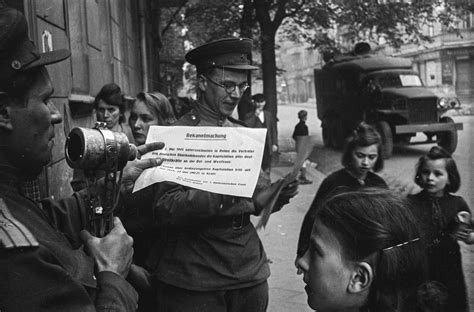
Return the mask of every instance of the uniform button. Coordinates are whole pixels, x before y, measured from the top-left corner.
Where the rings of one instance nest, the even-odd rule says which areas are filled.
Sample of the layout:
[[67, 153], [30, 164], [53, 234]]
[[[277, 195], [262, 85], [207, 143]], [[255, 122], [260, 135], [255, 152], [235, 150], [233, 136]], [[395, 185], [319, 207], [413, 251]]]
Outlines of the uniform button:
[[220, 209], [224, 208], [223, 207], [223, 204], [220, 204]]
[[22, 67], [21, 61], [20, 63], [18, 60], [14, 60], [13, 62], [12, 60], [11, 66], [13, 69], [18, 70]]

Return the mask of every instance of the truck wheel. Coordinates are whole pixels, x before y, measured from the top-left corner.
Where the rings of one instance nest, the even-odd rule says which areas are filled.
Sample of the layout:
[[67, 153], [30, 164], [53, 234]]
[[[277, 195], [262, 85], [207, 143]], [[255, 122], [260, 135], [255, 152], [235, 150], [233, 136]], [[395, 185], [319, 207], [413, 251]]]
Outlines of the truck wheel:
[[330, 128], [327, 123], [328, 122], [323, 122], [322, 129], [322, 135], [323, 143], [325, 147], [331, 147], [331, 142], [330, 137], [331, 133], [330, 132]]
[[378, 121], [376, 127], [381, 136], [382, 140], [382, 155], [383, 159], [387, 159], [391, 157], [393, 152], [393, 141], [392, 132], [389, 124], [385, 121]]
[[[458, 141], [457, 131], [455, 130], [448, 130], [450, 131], [445, 131], [437, 133], [437, 144], [442, 147], [450, 153], [453, 154], [456, 149]], [[440, 117], [440, 122], [445, 123], [454, 123], [454, 120], [450, 117], [442, 117], [441, 119]]]
[[344, 138], [345, 140], [344, 133], [344, 128], [342, 120], [336, 117], [333, 121], [332, 123], [331, 132], [331, 144], [333, 148], [338, 149], [342, 149], [344, 145]]

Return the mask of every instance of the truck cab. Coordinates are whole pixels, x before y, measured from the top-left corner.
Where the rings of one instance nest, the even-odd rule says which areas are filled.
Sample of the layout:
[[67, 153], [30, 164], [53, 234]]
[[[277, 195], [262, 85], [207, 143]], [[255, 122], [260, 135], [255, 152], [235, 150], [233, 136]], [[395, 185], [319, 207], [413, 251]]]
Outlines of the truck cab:
[[[455, 151], [457, 144], [457, 131], [463, 128], [462, 123], [456, 123], [449, 117], [444, 115], [447, 110], [460, 108], [459, 100], [449, 100], [439, 97], [432, 91], [424, 86], [419, 76], [412, 68], [411, 60], [403, 58], [382, 56], [350, 54], [332, 58], [320, 69], [314, 70], [318, 117], [321, 121], [322, 133], [324, 145], [328, 147], [341, 148], [346, 137], [361, 121], [374, 125], [382, 137], [383, 145], [383, 158], [389, 158], [392, 154], [394, 144], [413, 144], [436, 143], [451, 153]], [[425, 133], [426, 140], [422, 142], [411, 142], [412, 138], [419, 132]]]

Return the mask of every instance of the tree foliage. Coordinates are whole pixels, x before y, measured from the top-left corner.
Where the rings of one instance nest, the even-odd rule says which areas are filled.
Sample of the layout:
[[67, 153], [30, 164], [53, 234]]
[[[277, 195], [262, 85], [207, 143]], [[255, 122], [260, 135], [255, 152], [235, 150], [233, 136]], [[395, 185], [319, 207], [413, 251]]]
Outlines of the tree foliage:
[[[394, 0], [379, 1], [375, 0], [348, 0], [344, 1], [328, 0], [193, 0], [186, 6], [185, 21], [189, 29], [189, 39], [197, 44], [216, 39], [231, 36], [239, 36], [243, 32], [247, 36], [251, 35], [258, 42], [260, 38], [262, 24], [267, 26], [266, 32], [275, 32], [279, 29], [279, 34], [288, 39], [299, 42], [306, 41], [321, 50], [336, 49], [340, 47], [336, 31], [337, 27], [344, 30], [344, 36], [354, 42], [364, 40], [377, 44], [383, 43], [396, 47], [400, 46], [404, 43], [418, 43], [431, 40], [423, 31], [423, 27], [439, 22], [448, 31], [457, 31], [457, 24], [466, 11], [473, 10], [473, 6], [469, 0], [446, 1], [440, 0], [414, 0], [410, 1]], [[258, 15], [255, 11], [258, 6], [267, 14]], [[244, 29], [251, 28], [251, 34]]]

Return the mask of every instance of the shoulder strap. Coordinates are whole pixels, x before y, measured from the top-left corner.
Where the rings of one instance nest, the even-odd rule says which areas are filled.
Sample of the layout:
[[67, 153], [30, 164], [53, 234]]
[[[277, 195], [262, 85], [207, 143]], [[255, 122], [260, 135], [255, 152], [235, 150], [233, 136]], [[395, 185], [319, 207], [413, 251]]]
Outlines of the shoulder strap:
[[24, 247], [38, 247], [39, 245], [37, 241], [30, 231], [21, 223], [13, 217], [6, 204], [2, 198], [0, 198], [0, 249], [10, 249]]

